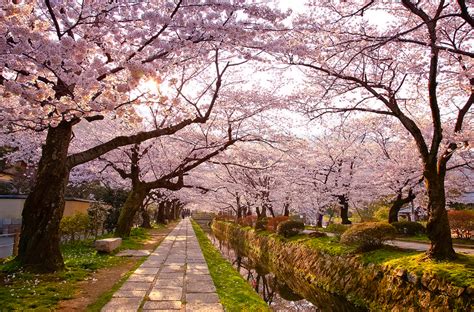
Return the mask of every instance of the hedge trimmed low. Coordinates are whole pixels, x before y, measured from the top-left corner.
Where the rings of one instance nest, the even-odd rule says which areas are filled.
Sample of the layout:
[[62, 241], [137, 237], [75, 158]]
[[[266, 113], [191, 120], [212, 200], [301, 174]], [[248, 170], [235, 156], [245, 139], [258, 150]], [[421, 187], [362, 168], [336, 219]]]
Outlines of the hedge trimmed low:
[[390, 224], [395, 227], [398, 233], [398, 234], [413, 235], [424, 234], [426, 231], [425, 227], [421, 224], [416, 222], [408, 221], [401, 221], [397, 222], [394, 222]]
[[286, 238], [299, 234], [299, 232], [304, 230], [304, 223], [300, 221], [292, 220], [288, 220], [278, 224], [277, 229], [277, 234], [284, 236]]
[[387, 223], [383, 222], [373, 222], [369, 223], [364, 223], [356, 224], [349, 228], [341, 237], [341, 242], [347, 244], [352, 245], [356, 245], [359, 251], [367, 251], [376, 249], [382, 247], [384, 242], [391, 239], [395, 238], [397, 231], [395, 227]]

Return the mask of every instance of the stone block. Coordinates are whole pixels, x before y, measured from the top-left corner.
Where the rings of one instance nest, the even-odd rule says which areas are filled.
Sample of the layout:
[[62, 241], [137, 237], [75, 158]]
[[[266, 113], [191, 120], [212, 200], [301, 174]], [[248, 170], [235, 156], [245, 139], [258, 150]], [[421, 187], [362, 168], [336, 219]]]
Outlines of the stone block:
[[186, 276], [186, 278], [188, 282], [197, 281], [212, 281], [212, 279], [210, 275], [208, 274], [192, 274], [188, 273]]
[[141, 268], [154, 268], [158, 267], [163, 263], [161, 262], [149, 260], [145, 261], [140, 267]]
[[181, 289], [184, 285], [184, 280], [183, 278], [173, 279], [166, 279], [158, 278], [155, 283], [154, 288], [159, 288], [157, 289], [166, 288], [172, 288], [181, 287]]
[[142, 299], [143, 298], [112, 298], [101, 310], [101, 312], [135, 312], [139, 309]]
[[176, 300], [172, 301], [146, 301], [144, 304], [143, 309], [144, 311], [149, 310], [180, 310], [181, 308], [181, 301], [177, 301]]
[[214, 304], [219, 303], [219, 298], [217, 294], [215, 293], [187, 293], [186, 296], [186, 303], [193, 304]]
[[212, 293], [216, 292], [216, 289], [212, 280], [201, 280], [196, 281], [190, 280], [187, 284], [186, 291], [189, 293]]
[[120, 238], [105, 238], [107, 239], [103, 239], [97, 240], [95, 242], [95, 249], [101, 252], [105, 252], [110, 253], [121, 245], [122, 239]]
[[136, 269], [134, 273], [136, 274], [143, 275], [155, 275], [158, 273], [159, 269], [159, 267], [138, 267], [140, 268]]
[[199, 304], [193, 303], [189, 303], [191, 304], [186, 304], [186, 312], [223, 312], [224, 310], [221, 304], [220, 303], [208, 304], [202, 304], [204, 303]]
[[149, 299], [155, 301], [171, 300], [172, 301], [180, 301], [182, 297], [182, 288], [176, 287], [178, 288], [174, 288], [152, 289], [148, 296]]
[[155, 275], [147, 274], [148, 275], [142, 274], [138, 274], [134, 273], [129, 277], [128, 281], [133, 282], [153, 282]]
[[179, 272], [181, 273], [160, 273], [159, 276], [160, 279], [183, 279], [184, 275], [184, 272]]
[[119, 290], [148, 290], [151, 286], [151, 282], [138, 282], [126, 281], [121, 287]]
[[146, 294], [147, 290], [119, 290], [113, 294], [113, 297], [116, 298], [144, 298]]

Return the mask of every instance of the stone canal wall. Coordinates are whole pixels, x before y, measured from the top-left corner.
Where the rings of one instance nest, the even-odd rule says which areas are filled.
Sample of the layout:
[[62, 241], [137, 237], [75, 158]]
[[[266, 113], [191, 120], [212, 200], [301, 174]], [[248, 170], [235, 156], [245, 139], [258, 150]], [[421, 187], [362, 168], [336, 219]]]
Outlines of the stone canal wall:
[[421, 276], [385, 265], [364, 264], [358, 255], [337, 256], [328, 254], [316, 249], [297, 243], [286, 242], [280, 239], [265, 235], [259, 235], [253, 230], [230, 223], [218, 221], [212, 223], [212, 230], [217, 239], [228, 243], [244, 255], [264, 266], [278, 277], [283, 279], [295, 292], [311, 301], [316, 302], [321, 301], [321, 289], [336, 294], [342, 295], [355, 304], [367, 308], [372, 311], [471, 311], [472, 306], [473, 288], [457, 287], [432, 275], [425, 275]]

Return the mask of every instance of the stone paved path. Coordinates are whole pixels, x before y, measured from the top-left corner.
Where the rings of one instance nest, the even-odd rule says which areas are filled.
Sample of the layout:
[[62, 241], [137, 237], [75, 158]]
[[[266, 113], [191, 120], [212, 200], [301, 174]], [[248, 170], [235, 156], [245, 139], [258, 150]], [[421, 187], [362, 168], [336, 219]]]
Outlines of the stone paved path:
[[141, 307], [143, 311], [199, 311], [206, 312], [223, 311], [206, 263], [195, 234], [189, 219], [183, 219], [140, 267], [136, 270], [103, 308], [102, 312], [131, 311], [138, 311]]
[[[392, 240], [394, 241], [389, 242], [389, 244], [400, 248], [406, 249], [410, 249], [420, 251], [427, 251], [430, 247], [429, 243], [415, 242], [402, 241], [396, 240]], [[472, 255], [474, 255], [474, 249], [470, 248], [457, 247], [453, 247], [457, 254], [458, 253], [462, 253]]]

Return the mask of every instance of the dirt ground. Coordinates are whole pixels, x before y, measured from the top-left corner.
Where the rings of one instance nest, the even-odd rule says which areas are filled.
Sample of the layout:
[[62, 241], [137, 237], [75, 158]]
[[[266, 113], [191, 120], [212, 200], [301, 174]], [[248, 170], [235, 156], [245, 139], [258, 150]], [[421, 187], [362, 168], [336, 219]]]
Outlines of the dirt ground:
[[[78, 282], [76, 285], [78, 289], [76, 293], [72, 299], [62, 301], [58, 304], [57, 311], [85, 311], [87, 306], [93, 303], [104, 293], [108, 291], [126, 274], [133, 268], [140, 259], [137, 257], [130, 257], [127, 261], [115, 267], [100, 269], [89, 276], [86, 280]], [[154, 250], [167, 234], [174, 228], [175, 224], [171, 224], [165, 229], [154, 229], [150, 231], [151, 238], [145, 242], [142, 249], [147, 250]]]

